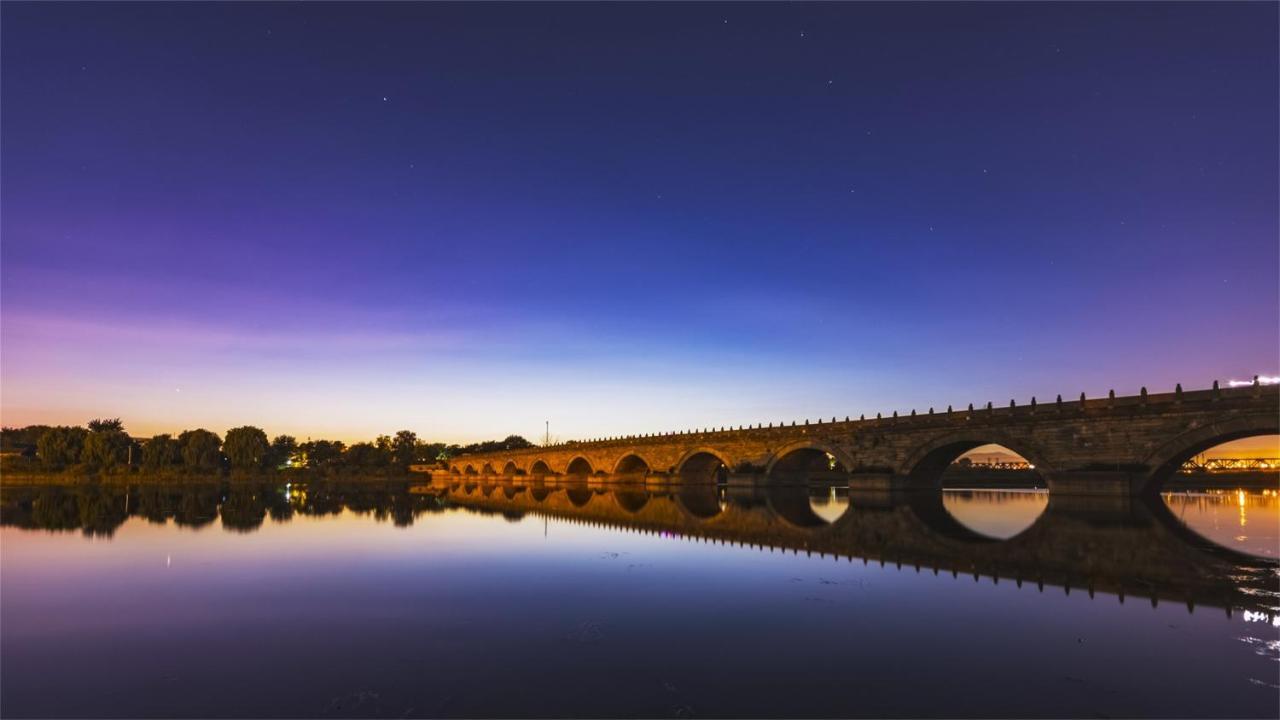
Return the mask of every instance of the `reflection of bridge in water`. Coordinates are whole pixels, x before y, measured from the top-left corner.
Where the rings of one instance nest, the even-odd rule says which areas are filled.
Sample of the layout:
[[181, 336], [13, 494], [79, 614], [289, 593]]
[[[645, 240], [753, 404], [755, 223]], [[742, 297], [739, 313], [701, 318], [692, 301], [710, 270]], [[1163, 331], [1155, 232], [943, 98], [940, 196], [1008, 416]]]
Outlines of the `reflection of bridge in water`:
[[412, 492], [437, 494], [456, 505], [513, 516], [531, 512], [573, 522], [685, 539], [893, 565], [903, 568], [1030, 584], [1118, 596], [1185, 603], [1189, 609], [1203, 605], [1276, 615], [1280, 591], [1276, 562], [1237, 553], [1203, 539], [1180, 523], [1158, 498], [1051, 496], [1046, 510], [1028, 529], [1007, 540], [993, 540], [962, 525], [943, 507], [941, 493], [851, 492], [849, 508], [830, 524], [814, 512], [807, 487], [778, 484], [724, 489], [706, 485], [672, 486], [663, 491], [646, 490], [643, 484], [602, 486], [571, 480], [542, 481], [519, 478], [485, 482], [461, 478], [440, 478], [413, 488]]

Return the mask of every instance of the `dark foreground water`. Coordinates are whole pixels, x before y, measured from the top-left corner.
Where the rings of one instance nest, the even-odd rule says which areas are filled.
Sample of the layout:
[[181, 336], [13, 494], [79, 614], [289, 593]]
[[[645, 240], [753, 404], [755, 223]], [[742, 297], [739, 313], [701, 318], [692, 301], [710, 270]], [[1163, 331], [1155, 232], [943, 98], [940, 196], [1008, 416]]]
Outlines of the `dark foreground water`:
[[814, 491], [705, 490], [668, 492], [516, 483], [418, 489], [320, 486], [104, 490], [4, 489], [0, 541], [0, 715], [23, 716], [379, 717], [626, 716], [677, 717], [888, 716], [1276, 717], [1280, 710], [1280, 632], [1276, 568], [1235, 551], [1277, 556], [1280, 505], [1273, 491], [1182, 493], [1154, 503], [1066, 501], [1033, 492], [953, 491], [933, 500]]

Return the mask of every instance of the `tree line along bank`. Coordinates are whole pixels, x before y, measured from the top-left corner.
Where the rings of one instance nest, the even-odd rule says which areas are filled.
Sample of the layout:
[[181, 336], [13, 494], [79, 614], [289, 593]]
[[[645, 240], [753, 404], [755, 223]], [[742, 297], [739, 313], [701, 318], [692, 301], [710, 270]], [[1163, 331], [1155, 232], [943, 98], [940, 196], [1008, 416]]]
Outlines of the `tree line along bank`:
[[461, 445], [422, 441], [409, 429], [351, 445], [331, 440], [309, 440], [300, 443], [291, 435], [278, 435], [271, 440], [263, 429], [249, 425], [229, 429], [224, 437], [203, 428], [139, 439], [128, 435], [120, 419], [94, 419], [85, 426], [34, 426], [0, 429], [0, 451], [4, 470], [10, 473], [140, 475], [198, 474], [204, 476], [228, 472], [271, 473], [301, 469], [322, 474], [404, 474], [410, 465], [443, 462], [459, 454], [531, 447], [532, 443], [515, 434], [502, 440]]

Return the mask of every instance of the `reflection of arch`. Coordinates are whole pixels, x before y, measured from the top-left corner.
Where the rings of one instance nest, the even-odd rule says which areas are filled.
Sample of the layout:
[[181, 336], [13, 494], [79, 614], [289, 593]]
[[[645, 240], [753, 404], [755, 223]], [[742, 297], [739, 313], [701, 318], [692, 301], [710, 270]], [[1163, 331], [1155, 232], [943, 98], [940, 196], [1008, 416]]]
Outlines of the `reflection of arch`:
[[705, 484], [682, 487], [674, 496], [675, 503], [691, 516], [698, 519], [708, 519], [717, 515], [722, 511], [717, 487]]
[[647, 503], [649, 499], [649, 494], [645, 492], [620, 490], [613, 493], [614, 498], [619, 507], [625, 511], [634, 514], [643, 508]]
[[811, 506], [808, 488], [802, 485], [793, 485], [778, 483], [770, 483], [765, 492], [767, 505], [773, 512], [777, 516], [794, 527], [807, 529], [825, 527], [830, 523], [816, 514]]
[[997, 444], [1023, 457], [1043, 478], [1053, 471], [1045, 461], [1043, 454], [1036, 448], [1022, 441], [1010, 438], [998, 430], [985, 429], [954, 433], [938, 437], [914, 451], [900, 467], [899, 472], [907, 477], [909, 486], [925, 488], [941, 488], [942, 473], [960, 456], [974, 448], [989, 444]]
[[[1275, 559], [1244, 552], [1218, 543], [1199, 533], [1176, 516], [1164, 499], [1152, 493], [1134, 498], [1134, 506], [1148, 513], [1154, 522], [1180, 542], [1197, 549], [1239, 565], [1256, 565], [1263, 562], [1273, 570], [1280, 569], [1280, 564]], [[1051, 507], [1056, 500], [1051, 498]]]
[[572, 504], [577, 507], [583, 507], [590, 501], [593, 495], [591, 489], [583, 487], [567, 488], [566, 495]]
[[[986, 544], [1002, 542], [974, 531], [959, 521], [944, 505], [942, 492], [914, 492], [907, 493], [909, 505], [913, 514], [930, 530], [948, 539], [965, 543], [978, 544]], [[1030, 526], [1019, 535], [1025, 535], [1048, 514], [1047, 510]]]
[[504, 484], [503, 491], [507, 499], [514, 499], [519, 494], [525, 492], [525, 487], [506, 484]]
[[813, 440], [803, 440], [788, 444], [777, 450], [771, 457], [766, 467], [766, 475], [789, 473], [809, 473], [830, 470], [826, 465], [826, 454], [834, 457], [839, 466], [846, 472], [855, 466], [852, 456], [837, 447]]
[[518, 467], [514, 460], [511, 460], [506, 463], [503, 470], [503, 475], [508, 476], [513, 476], [522, 474], [522, 471]]
[[536, 502], [541, 503], [554, 491], [552, 488], [542, 487], [533, 487], [530, 491], [531, 498]]
[[485, 475], [493, 475], [497, 473], [491, 463], [486, 462], [481, 469], [481, 473]]
[[727, 457], [714, 449], [702, 447], [688, 451], [678, 462], [676, 466], [676, 474], [687, 483], [692, 482], [715, 483], [724, 480], [728, 470], [732, 465]]
[[1016, 489], [1006, 490], [988, 488], [973, 490], [947, 490], [940, 493], [935, 492], [913, 493], [917, 495], [937, 495], [944, 510], [950, 518], [972, 533], [995, 542], [1008, 542], [1025, 535], [1044, 515], [1055, 498], [1059, 499], [1058, 508], [1062, 508], [1061, 498], [1072, 496], [1059, 494], [1053, 497], [1047, 490], [1028, 491]]
[[651, 466], [646, 460], [639, 455], [634, 453], [630, 453], [619, 459], [614, 468], [613, 474], [618, 475], [646, 475], [650, 472]]
[[530, 466], [529, 475], [540, 476], [550, 475], [553, 474], [548, 464], [544, 460], [538, 459]]
[[566, 468], [566, 474], [572, 476], [589, 476], [594, 472], [590, 463], [585, 457], [578, 456], [569, 462]]
[[1248, 437], [1265, 435], [1280, 434], [1280, 419], [1275, 415], [1245, 415], [1207, 424], [1183, 433], [1161, 446], [1146, 459], [1144, 463], [1150, 471], [1144, 489], [1155, 493], [1188, 460], [1197, 454], [1223, 443]]

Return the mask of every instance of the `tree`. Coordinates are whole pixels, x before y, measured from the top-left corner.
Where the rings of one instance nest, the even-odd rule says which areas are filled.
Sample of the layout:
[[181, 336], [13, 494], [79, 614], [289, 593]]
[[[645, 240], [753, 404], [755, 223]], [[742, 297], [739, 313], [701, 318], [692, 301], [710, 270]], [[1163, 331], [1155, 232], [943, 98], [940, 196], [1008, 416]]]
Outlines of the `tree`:
[[355, 468], [369, 468], [384, 467], [390, 459], [390, 453], [373, 444], [365, 442], [354, 444], [347, 449], [343, 455], [343, 464]]
[[345, 447], [341, 441], [316, 440], [301, 444], [300, 449], [307, 455], [307, 467], [315, 469], [337, 465], [341, 460], [341, 455]]
[[298, 449], [298, 445], [296, 440], [293, 436], [283, 435], [279, 435], [272, 441], [269, 456], [269, 465], [273, 467], [279, 467], [285, 464], [291, 460]]
[[122, 422], [118, 417], [111, 419], [96, 419], [89, 421], [88, 426], [89, 431], [93, 432], [110, 431], [119, 431], [123, 432], [124, 428]]
[[3, 428], [0, 432], [0, 451], [7, 452], [18, 452], [26, 456], [34, 456], [36, 452], [36, 447], [40, 437], [52, 427], [43, 425], [33, 425], [20, 428]]
[[100, 429], [87, 434], [83, 443], [81, 458], [82, 462], [101, 469], [109, 469], [127, 462], [132, 441], [126, 433], [117, 429]]
[[228, 430], [223, 445], [223, 451], [232, 466], [239, 469], [253, 469], [262, 467], [267, 461], [270, 445], [264, 431], [259, 428], [251, 426], [243, 426]]
[[446, 447], [443, 443], [428, 443], [420, 441], [416, 443], [414, 461], [420, 463], [434, 463], [444, 459]]
[[402, 430], [396, 433], [394, 441], [392, 443], [392, 449], [396, 462], [402, 466], [406, 466], [413, 463], [416, 459], [417, 436], [414, 432], [407, 430]]
[[528, 448], [535, 446], [531, 442], [519, 435], [511, 435], [501, 441], [504, 448], [508, 450]]
[[152, 471], [159, 470], [177, 465], [181, 462], [181, 448], [180, 443], [167, 434], [161, 434], [150, 439], [143, 444], [141, 452], [141, 463], [144, 468]]
[[62, 426], [51, 428], [44, 432], [37, 441], [37, 453], [42, 462], [48, 465], [56, 467], [71, 465], [79, 462], [88, 433], [84, 428]]
[[222, 456], [220, 450], [221, 440], [217, 434], [202, 428], [185, 431], [177, 438], [180, 445], [183, 462], [188, 469], [195, 471], [215, 471], [220, 469], [222, 465]]

